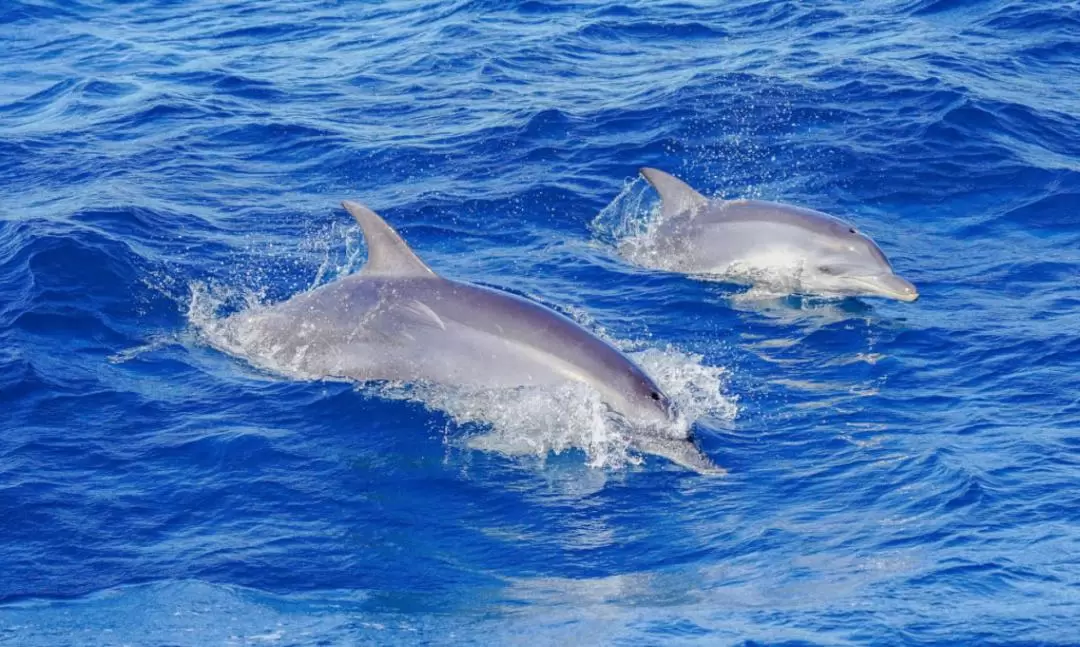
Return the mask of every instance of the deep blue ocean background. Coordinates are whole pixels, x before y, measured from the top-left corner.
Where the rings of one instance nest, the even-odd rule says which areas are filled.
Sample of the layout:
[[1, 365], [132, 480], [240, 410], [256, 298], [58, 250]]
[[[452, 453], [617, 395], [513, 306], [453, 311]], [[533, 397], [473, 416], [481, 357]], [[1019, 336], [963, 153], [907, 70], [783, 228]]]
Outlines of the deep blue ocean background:
[[[2, 0], [0, 21], [0, 645], [655, 644], [1080, 644], [1080, 7], [1074, 2], [875, 0], [864, 2], [561, 2], [534, 0], [427, 2]], [[506, 288], [558, 308], [642, 357], [707, 404], [695, 429], [707, 454], [731, 472], [720, 480], [583, 442], [538, 440], [531, 455], [469, 444], [485, 421], [463, 423], [424, 397], [394, 397], [348, 384], [296, 381], [267, 375], [205, 343], [206, 322], [251, 300], [276, 301], [360, 266], [364, 250], [340, 200], [361, 199], [384, 215], [432, 267], [447, 276]], [[918, 302], [747, 297], [744, 288], [638, 268], [619, 258], [612, 243], [619, 224], [649, 217], [619, 198], [645, 189], [635, 170], [648, 164], [678, 174], [707, 194], [782, 200], [842, 215], [873, 237], [923, 296]]]

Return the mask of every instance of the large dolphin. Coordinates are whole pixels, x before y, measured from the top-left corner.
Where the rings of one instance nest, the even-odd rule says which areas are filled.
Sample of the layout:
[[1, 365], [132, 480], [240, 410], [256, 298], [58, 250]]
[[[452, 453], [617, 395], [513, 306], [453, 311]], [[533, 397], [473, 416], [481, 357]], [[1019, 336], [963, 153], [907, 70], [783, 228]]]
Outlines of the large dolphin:
[[287, 366], [292, 371], [315, 377], [422, 382], [486, 388], [549, 386], [575, 381], [589, 384], [631, 432], [632, 444], [641, 452], [658, 455], [702, 473], [723, 473], [693, 444], [687, 421], [680, 420], [674, 406], [652, 379], [618, 350], [559, 313], [509, 293], [443, 278], [426, 266], [391, 227], [372, 210], [349, 200], [342, 204], [360, 225], [367, 245], [368, 257], [361, 271], [273, 305], [242, 311], [224, 320], [225, 335], [238, 342], [252, 361], [268, 366]]
[[661, 196], [661, 219], [656, 229], [650, 233], [649, 252], [664, 269], [700, 275], [715, 275], [746, 283], [779, 283], [793, 293], [845, 296], [876, 296], [914, 302], [920, 295], [911, 283], [895, 274], [889, 262], [876, 244], [849, 224], [825, 213], [779, 203], [745, 199], [731, 200], [708, 199], [678, 178], [657, 169], [643, 168], [639, 171]]

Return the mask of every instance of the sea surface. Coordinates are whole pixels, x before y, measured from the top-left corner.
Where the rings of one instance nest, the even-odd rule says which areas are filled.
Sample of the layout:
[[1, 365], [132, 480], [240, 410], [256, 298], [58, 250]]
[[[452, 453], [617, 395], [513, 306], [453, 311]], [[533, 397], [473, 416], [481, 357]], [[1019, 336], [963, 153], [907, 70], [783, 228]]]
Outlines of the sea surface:
[[[1072, 1], [937, 0], [660, 2], [656, 1], [1, 0], [0, 14], [0, 645], [217, 645], [1080, 644], [1080, 5]], [[225, 314], [280, 300], [360, 268], [366, 251], [340, 200], [360, 200], [383, 214], [437, 273], [522, 294], [571, 316], [639, 361], [695, 420], [694, 434], [728, 476], [706, 477], [634, 451], [584, 397], [460, 396], [433, 385], [325, 383], [276, 374], [214, 347], [212, 331]], [[779, 200], [838, 214], [869, 234], [922, 295], [916, 303], [774, 295], [636, 266], [618, 253], [621, 239], [655, 216], [656, 197], [637, 176], [639, 166], [665, 168], [709, 195]]]

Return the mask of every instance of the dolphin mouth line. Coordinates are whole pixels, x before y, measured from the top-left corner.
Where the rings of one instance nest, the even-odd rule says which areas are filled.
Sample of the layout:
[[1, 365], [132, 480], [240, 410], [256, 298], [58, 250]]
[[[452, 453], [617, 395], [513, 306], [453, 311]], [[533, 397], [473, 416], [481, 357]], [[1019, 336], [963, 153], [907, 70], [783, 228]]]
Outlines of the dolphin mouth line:
[[866, 296], [878, 296], [890, 298], [905, 302], [915, 302], [920, 296], [918, 290], [910, 282], [895, 275], [888, 275], [889, 279], [903, 287], [894, 287], [883, 285], [879, 277], [847, 277], [852, 282], [866, 290]]

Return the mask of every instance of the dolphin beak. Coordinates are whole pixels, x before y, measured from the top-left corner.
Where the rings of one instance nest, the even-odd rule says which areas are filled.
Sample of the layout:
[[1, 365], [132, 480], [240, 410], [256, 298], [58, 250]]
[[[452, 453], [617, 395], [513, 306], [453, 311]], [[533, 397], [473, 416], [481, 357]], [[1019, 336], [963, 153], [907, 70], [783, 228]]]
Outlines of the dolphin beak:
[[880, 295], [906, 302], [913, 302], [919, 298], [919, 293], [913, 284], [906, 280], [898, 276], [891, 274], [887, 274], [875, 278], [875, 286]]

